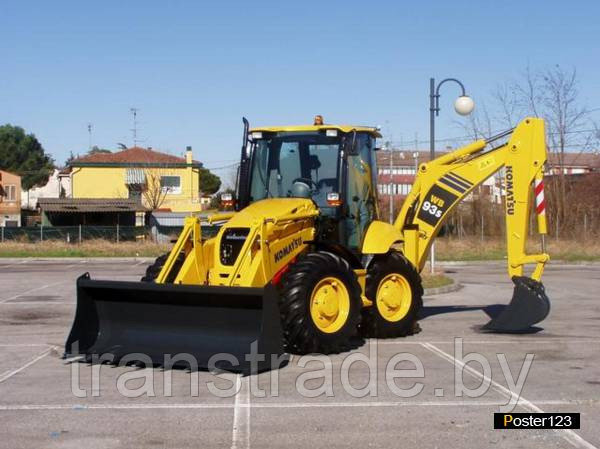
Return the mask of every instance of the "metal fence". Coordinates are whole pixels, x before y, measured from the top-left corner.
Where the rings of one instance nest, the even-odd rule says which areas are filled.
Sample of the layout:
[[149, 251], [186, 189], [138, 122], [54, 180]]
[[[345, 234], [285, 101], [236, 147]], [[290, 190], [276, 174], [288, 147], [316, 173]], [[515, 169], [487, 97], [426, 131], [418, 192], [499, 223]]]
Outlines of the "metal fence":
[[[155, 240], [156, 233], [176, 237], [181, 231], [183, 227], [173, 226], [156, 226], [152, 227], [132, 226], [103, 226], [82, 225], [78, 226], [47, 226], [25, 227], [0, 227], [0, 242], [10, 241], [27, 242], [54, 241], [62, 241], [72, 243], [80, 243], [84, 241], [101, 239], [114, 242], [133, 241], [144, 239]], [[202, 226], [202, 234], [204, 238], [210, 238], [218, 233], [218, 226]]]

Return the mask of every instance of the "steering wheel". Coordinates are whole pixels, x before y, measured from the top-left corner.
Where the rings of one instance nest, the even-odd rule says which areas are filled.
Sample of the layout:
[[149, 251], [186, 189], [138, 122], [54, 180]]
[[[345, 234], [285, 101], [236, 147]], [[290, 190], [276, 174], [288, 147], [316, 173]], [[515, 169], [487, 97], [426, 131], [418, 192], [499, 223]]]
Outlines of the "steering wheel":
[[296, 183], [297, 182], [301, 182], [308, 185], [310, 187], [315, 187], [312, 189], [314, 192], [319, 191], [319, 187], [316, 182], [309, 178], [298, 177], [293, 180], [292, 179], [292, 184]]

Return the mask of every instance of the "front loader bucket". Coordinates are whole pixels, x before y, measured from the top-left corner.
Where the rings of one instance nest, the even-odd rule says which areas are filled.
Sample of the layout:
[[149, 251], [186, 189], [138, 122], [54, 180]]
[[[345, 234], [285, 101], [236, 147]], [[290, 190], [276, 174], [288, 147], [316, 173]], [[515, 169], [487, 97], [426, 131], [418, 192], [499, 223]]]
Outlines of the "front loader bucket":
[[497, 332], [516, 333], [526, 331], [533, 325], [543, 320], [548, 315], [550, 308], [550, 302], [545, 292], [544, 286], [539, 282], [527, 277], [521, 276], [514, 276], [512, 279], [515, 285], [513, 296], [511, 302], [502, 312], [483, 327], [482, 329]]
[[[77, 309], [74, 323], [65, 346], [65, 357], [84, 356], [86, 362], [108, 357], [110, 363], [149, 359], [154, 364], [166, 366], [181, 365], [187, 367], [209, 369], [215, 368], [247, 374], [272, 369], [271, 362], [279, 364], [276, 358], [284, 354], [277, 293], [271, 284], [264, 288], [219, 287], [91, 280], [87, 272], [77, 280]], [[143, 359], [134, 355], [126, 356], [133, 353], [145, 355]], [[179, 363], [173, 363], [172, 359], [180, 359]], [[253, 354], [255, 362], [249, 361]]]

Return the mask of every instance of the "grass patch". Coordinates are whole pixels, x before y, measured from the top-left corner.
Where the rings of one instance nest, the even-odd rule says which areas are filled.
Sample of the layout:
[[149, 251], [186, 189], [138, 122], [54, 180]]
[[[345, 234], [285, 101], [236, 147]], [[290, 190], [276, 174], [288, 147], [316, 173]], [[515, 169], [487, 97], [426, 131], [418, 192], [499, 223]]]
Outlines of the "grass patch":
[[429, 274], [421, 273], [424, 288], [436, 288], [445, 286], [450, 285], [454, 283], [453, 279], [443, 274], [432, 274], [434, 275]]
[[[0, 244], [0, 257], [25, 258], [32, 257], [156, 257], [167, 252], [171, 249], [171, 244], [158, 244], [146, 241], [136, 242], [117, 242], [98, 239], [86, 241], [80, 244], [49, 240], [40, 243], [7, 241]], [[467, 261], [502, 260], [506, 258], [506, 245], [503, 239], [495, 238], [489, 239], [482, 242], [479, 238], [441, 238], [436, 240], [436, 259], [440, 261]], [[586, 241], [563, 240], [547, 239], [547, 250], [553, 260], [559, 260], [572, 262], [583, 261], [600, 261], [600, 242], [590, 239]], [[530, 253], [539, 251], [539, 243], [531, 241], [527, 248]]]
[[77, 244], [72, 244], [60, 241], [48, 241], [32, 243], [5, 242], [0, 244], [0, 257], [24, 258], [47, 257], [156, 257], [170, 250], [171, 244], [159, 244], [148, 242], [123, 242], [117, 243], [104, 240], [92, 240]]
[[[468, 261], [491, 260], [502, 260], [507, 257], [505, 239], [493, 238], [482, 241], [477, 238], [456, 239], [440, 238], [435, 241], [436, 259], [442, 261]], [[550, 254], [551, 260], [574, 261], [600, 261], [600, 242], [593, 240], [584, 241], [547, 239], [546, 251]], [[527, 246], [528, 253], [540, 252], [540, 246], [536, 238], [531, 240]]]

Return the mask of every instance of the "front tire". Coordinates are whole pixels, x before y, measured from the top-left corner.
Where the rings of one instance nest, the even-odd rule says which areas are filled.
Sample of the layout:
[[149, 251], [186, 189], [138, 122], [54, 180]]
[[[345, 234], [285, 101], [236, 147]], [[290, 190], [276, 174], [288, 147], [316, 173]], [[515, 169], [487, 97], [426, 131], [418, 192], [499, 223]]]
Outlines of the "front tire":
[[[160, 273], [170, 253], [166, 253], [156, 258], [153, 264], [147, 267], [145, 275], [141, 279], [142, 282], [154, 282]], [[172, 269], [167, 278], [165, 283], [173, 283], [177, 275], [185, 260], [185, 255], [182, 251], [178, 256], [174, 264]]]
[[366, 282], [366, 296], [375, 304], [364, 309], [361, 328], [363, 336], [377, 338], [387, 338], [402, 337], [416, 333], [418, 326], [417, 322], [419, 313], [422, 307], [422, 300], [423, 290], [420, 275], [412, 264], [400, 253], [396, 251], [391, 251], [384, 255], [376, 256], [368, 270]]
[[347, 349], [351, 338], [356, 336], [361, 316], [360, 312], [362, 304], [360, 286], [353, 270], [345, 260], [331, 253], [325, 252], [313, 252], [305, 255], [296, 263], [292, 265], [281, 281], [280, 304], [281, 316], [286, 348], [289, 352], [298, 354], [317, 353], [327, 354], [338, 353]]

